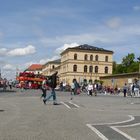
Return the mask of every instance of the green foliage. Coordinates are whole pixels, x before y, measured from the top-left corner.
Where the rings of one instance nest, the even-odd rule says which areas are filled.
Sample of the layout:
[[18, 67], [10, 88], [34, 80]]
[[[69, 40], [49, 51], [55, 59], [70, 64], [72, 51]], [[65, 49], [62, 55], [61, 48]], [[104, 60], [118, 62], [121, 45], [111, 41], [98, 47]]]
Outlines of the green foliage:
[[125, 57], [122, 59], [122, 65], [128, 67], [126, 66], [130, 66], [133, 62], [134, 63], [135, 56], [134, 53], [130, 53], [132, 54], [129, 54]]
[[126, 55], [128, 56], [123, 57], [122, 62], [121, 64], [116, 64], [116, 62], [113, 62], [113, 74], [129, 73], [134, 72], [138, 72], [139, 70], [139, 64], [140, 62], [135, 61], [135, 56], [132, 52], [131, 54]]

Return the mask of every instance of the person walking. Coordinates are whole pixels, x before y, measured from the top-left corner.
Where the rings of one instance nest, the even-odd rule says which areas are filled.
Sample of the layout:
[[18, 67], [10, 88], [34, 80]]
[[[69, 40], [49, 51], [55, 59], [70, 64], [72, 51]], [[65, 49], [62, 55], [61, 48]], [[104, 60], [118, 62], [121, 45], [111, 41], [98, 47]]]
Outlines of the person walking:
[[42, 94], [40, 98], [41, 98], [45, 99], [46, 97], [47, 89], [46, 80], [43, 80], [42, 82], [41, 91], [42, 89]]
[[126, 83], [125, 82], [123, 89], [124, 97], [126, 97], [127, 91], [128, 88]]
[[73, 79], [74, 87], [74, 95], [76, 95], [80, 94], [80, 86], [76, 79]]
[[10, 79], [8, 83], [8, 84], [10, 88], [11, 91], [12, 87], [12, 79]]
[[58, 105], [58, 103], [56, 101], [56, 96], [55, 89], [57, 85], [57, 73], [59, 72], [55, 72], [55, 73], [51, 75], [48, 79], [48, 84], [51, 89], [51, 94], [47, 96], [45, 96], [47, 97], [43, 99], [44, 104], [46, 104], [46, 100], [47, 102], [52, 96], [53, 98], [53, 105]]
[[71, 99], [70, 97], [71, 101], [73, 99], [74, 91], [75, 87], [74, 80], [73, 81], [71, 84]]
[[88, 93], [88, 95], [92, 96], [93, 89], [93, 85], [92, 82], [89, 82], [88, 87], [87, 87], [89, 95]]

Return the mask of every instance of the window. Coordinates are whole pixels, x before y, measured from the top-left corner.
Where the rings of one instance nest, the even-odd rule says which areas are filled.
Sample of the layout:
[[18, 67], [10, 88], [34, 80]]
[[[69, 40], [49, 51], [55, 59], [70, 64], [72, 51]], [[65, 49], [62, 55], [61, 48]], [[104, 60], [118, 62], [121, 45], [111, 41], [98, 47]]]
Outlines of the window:
[[93, 71], [93, 66], [90, 66], [89, 68], [89, 72], [92, 73]]
[[85, 65], [84, 68], [84, 72], [87, 72], [87, 65]]
[[90, 55], [90, 61], [93, 61], [93, 55]]
[[53, 69], [56, 67], [53, 65], [52, 68]]
[[86, 53], [84, 59], [84, 60], [88, 60], [88, 57]]
[[73, 72], [77, 72], [77, 65], [74, 65], [73, 68]]
[[105, 56], [105, 62], [108, 62], [108, 56]]
[[95, 73], [98, 73], [98, 66], [95, 66]]
[[77, 54], [74, 54], [74, 60], [77, 60]]
[[105, 67], [105, 72], [107, 75], [108, 71], [108, 67]]
[[98, 55], [95, 56], [95, 61], [98, 61]]

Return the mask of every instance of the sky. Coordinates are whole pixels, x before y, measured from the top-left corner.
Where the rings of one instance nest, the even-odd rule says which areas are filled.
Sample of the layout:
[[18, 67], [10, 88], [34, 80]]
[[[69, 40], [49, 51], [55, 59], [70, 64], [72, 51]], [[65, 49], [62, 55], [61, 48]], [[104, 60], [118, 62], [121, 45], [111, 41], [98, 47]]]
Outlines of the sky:
[[2, 75], [2, 77], [6, 77], [7, 79], [11, 79], [15, 78], [16, 72], [24, 71], [27, 68], [32, 64], [45, 64], [46, 62], [60, 58], [60, 53], [67, 48], [85, 44], [113, 51], [113, 60], [117, 62], [117, 63], [121, 63], [123, 57], [128, 55], [128, 53], [134, 53], [136, 58], [140, 56], [140, 0], [23, 0], [0, 0], [0, 68]]

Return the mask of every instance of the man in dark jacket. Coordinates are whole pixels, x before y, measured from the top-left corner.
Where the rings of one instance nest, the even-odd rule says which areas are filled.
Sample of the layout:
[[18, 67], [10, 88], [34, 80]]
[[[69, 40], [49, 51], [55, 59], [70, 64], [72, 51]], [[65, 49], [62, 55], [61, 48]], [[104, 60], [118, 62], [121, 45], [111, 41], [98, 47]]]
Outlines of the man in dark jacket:
[[57, 73], [59, 72], [55, 72], [55, 73], [51, 75], [48, 79], [48, 84], [50, 88], [51, 86], [51, 90], [52, 90], [50, 95], [48, 96], [44, 99], [43, 100], [44, 104], [46, 104], [46, 101], [50, 99], [52, 96], [53, 98], [53, 104], [56, 105], [57, 105], [56, 100], [56, 96], [55, 89], [57, 85]]

